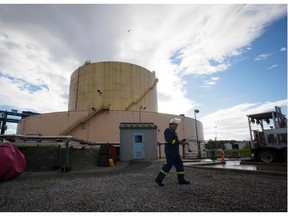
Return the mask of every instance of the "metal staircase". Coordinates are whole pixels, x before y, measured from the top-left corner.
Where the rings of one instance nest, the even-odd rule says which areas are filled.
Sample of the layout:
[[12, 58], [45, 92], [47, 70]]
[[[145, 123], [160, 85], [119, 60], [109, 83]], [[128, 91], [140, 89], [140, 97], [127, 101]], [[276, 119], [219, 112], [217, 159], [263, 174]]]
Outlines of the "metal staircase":
[[82, 118], [71, 126], [69, 127], [60, 134], [61, 135], [67, 135], [72, 131], [81, 125], [85, 124], [88, 121], [92, 118], [97, 114], [103, 111], [105, 111], [109, 110], [110, 105], [103, 105], [101, 108], [93, 110], [89, 115]]
[[153, 89], [156, 85], [158, 81], [158, 79], [156, 78], [151, 86], [140, 96], [137, 100], [130, 103], [125, 109], [127, 111], [134, 105], [138, 104], [147, 94], [147, 93]]

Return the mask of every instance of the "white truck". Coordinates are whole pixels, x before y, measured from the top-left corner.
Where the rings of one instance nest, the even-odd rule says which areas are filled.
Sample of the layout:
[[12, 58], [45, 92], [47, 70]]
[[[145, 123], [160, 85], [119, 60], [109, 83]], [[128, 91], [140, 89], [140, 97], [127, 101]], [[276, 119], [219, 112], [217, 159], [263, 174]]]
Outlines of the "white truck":
[[287, 162], [287, 120], [281, 112], [281, 108], [276, 106], [274, 111], [247, 115], [248, 119], [249, 127], [251, 142], [250, 146], [251, 152], [252, 157], [254, 157], [256, 161], [259, 161], [267, 163], [278, 162]]

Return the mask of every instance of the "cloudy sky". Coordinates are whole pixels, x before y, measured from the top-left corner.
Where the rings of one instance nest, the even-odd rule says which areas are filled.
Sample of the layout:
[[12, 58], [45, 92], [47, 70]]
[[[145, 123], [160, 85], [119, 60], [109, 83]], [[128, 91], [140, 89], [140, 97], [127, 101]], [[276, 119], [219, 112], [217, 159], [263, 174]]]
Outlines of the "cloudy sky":
[[[28, 110], [43, 113], [68, 110], [68, 99], [70, 75], [87, 60], [94, 62], [103, 61], [123, 61], [139, 65], [156, 72], [158, 80], [158, 111], [162, 113], [181, 114], [194, 118], [194, 109], [200, 110], [196, 117], [203, 123], [205, 139], [214, 139], [217, 134], [217, 139], [235, 139], [240, 140], [249, 138], [246, 114], [271, 110], [276, 106], [280, 106], [285, 114], [287, 113], [287, 6], [282, 4], [224, 4], [191, 4], [183, 5], [167, 4], [161, 5], [121, 4], [59, 5], [55, 4], [45, 5], [17, 5], [2, 4], [0, 10], [0, 110], [8, 110], [15, 109], [19, 111]], [[7, 133], [16, 133], [11, 124]]]

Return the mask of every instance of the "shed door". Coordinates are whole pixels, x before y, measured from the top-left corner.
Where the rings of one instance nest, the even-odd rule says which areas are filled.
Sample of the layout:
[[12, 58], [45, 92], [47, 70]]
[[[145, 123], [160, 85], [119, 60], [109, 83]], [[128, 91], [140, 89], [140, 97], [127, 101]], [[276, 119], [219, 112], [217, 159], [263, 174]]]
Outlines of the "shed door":
[[133, 147], [133, 159], [143, 159], [145, 158], [145, 154], [144, 139], [144, 133], [133, 133], [133, 139], [132, 143]]

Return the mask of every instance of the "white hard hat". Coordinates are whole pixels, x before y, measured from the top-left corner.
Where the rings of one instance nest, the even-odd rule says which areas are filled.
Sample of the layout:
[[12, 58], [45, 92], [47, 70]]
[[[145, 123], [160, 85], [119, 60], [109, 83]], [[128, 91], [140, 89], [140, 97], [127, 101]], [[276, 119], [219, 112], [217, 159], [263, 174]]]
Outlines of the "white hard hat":
[[182, 119], [174, 118], [170, 120], [169, 123], [170, 124], [178, 124], [176, 125], [180, 124], [181, 120]]

